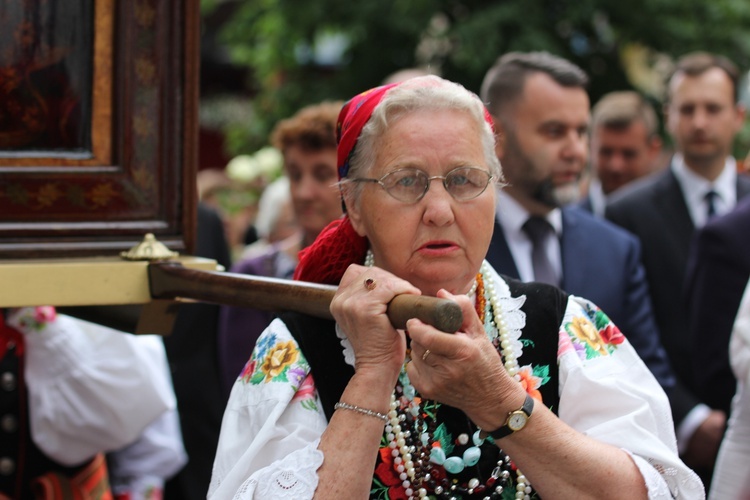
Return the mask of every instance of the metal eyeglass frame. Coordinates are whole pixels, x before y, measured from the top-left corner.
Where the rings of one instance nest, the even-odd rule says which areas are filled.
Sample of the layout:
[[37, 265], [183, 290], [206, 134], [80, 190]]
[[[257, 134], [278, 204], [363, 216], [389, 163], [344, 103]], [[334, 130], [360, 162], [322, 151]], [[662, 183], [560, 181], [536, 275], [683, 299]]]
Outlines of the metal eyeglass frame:
[[[353, 182], [366, 182], [379, 184], [390, 196], [399, 201], [410, 204], [417, 203], [423, 198], [429, 190], [431, 181], [437, 179], [441, 179], [444, 187], [451, 196], [458, 201], [468, 201], [477, 198], [484, 192], [495, 177], [486, 170], [476, 167], [465, 167], [456, 167], [442, 176], [429, 176], [423, 171], [417, 168], [409, 167], [399, 169], [389, 172], [378, 179], [374, 178], [354, 178], [350, 180]], [[406, 171], [410, 171], [423, 175], [426, 179], [424, 190], [417, 198], [407, 200], [400, 198], [393, 194], [383, 181], [394, 174]], [[446, 181], [453, 173], [460, 170], [469, 170], [481, 172], [487, 175], [487, 180], [482, 189], [472, 196], [459, 198], [451, 191]]]

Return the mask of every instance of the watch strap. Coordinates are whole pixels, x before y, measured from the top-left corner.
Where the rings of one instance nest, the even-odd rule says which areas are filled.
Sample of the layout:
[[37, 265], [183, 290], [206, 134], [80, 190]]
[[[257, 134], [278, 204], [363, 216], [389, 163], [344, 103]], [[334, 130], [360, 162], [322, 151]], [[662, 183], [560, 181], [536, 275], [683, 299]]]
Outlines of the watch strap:
[[488, 435], [494, 439], [501, 439], [517, 432], [510, 428], [508, 424], [510, 419], [515, 412], [521, 411], [525, 414], [527, 419], [530, 418], [534, 407], [534, 399], [527, 393], [524, 402], [521, 408], [517, 410], [509, 412], [505, 422], [501, 427], [493, 431], [485, 431], [480, 429], [480, 437], [486, 438]]

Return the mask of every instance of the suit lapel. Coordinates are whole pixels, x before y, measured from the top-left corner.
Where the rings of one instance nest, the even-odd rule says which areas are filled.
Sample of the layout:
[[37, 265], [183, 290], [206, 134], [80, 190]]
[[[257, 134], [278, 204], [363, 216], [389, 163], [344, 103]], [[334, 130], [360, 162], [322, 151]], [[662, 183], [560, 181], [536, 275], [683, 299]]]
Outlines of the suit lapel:
[[652, 200], [657, 213], [653, 214], [656, 221], [660, 217], [663, 219], [658, 222], [664, 230], [674, 233], [679, 241], [686, 245], [688, 245], [695, 229], [692, 219], [690, 216], [681, 188], [676, 178], [670, 168], [658, 181], [654, 187], [653, 196]]
[[578, 205], [581, 209], [593, 214], [594, 212], [592, 199], [590, 194], [586, 196], [578, 203]]
[[562, 279], [561, 288], [565, 290], [580, 290], [583, 286], [582, 282], [585, 278], [585, 273], [571, 271], [581, 266], [581, 256], [589, 253], [586, 247], [595, 243], [588, 238], [586, 234], [582, 234], [582, 229], [579, 223], [579, 218], [574, 209], [569, 207], [565, 207], [561, 210], [562, 214], [562, 237], [560, 243], [562, 267]]
[[499, 223], [496, 217], [494, 225], [494, 229], [490, 245], [486, 259], [499, 273], [519, 280], [519, 274], [505, 237], [502, 227]]

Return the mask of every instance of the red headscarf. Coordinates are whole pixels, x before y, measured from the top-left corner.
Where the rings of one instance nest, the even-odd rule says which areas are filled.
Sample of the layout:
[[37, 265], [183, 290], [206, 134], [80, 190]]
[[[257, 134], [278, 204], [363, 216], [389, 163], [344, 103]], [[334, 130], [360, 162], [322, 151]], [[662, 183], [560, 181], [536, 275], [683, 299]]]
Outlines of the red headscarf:
[[[349, 265], [353, 263], [363, 263], [368, 247], [367, 239], [357, 234], [347, 215], [343, 217], [332, 222], [320, 233], [314, 243], [299, 253], [299, 261], [294, 274], [295, 280], [337, 285]], [[340, 180], [348, 175], [352, 154], [362, 130], [376, 108], [389, 90], [404, 82], [399, 82], [374, 88], [357, 95], [345, 104], [340, 111], [337, 123], [337, 167]], [[484, 109], [485, 121], [494, 126], [489, 112]]]
[[[299, 253], [299, 261], [294, 274], [295, 280], [337, 285], [349, 265], [363, 262], [368, 248], [367, 239], [357, 234], [350, 222], [348, 216], [344, 216], [332, 222], [319, 234], [314, 243]], [[350, 160], [361, 131], [388, 90], [399, 84], [397, 83], [375, 88], [364, 92], [349, 100], [341, 109], [337, 123], [337, 165], [340, 180], [348, 175]]]
[[337, 156], [337, 163], [339, 179], [347, 177], [349, 169], [349, 164], [356, 143], [362, 130], [377, 106], [382, 100], [388, 90], [400, 84], [395, 83], [378, 87], [361, 93], [345, 103], [340, 112], [337, 123], [337, 141], [338, 145]]

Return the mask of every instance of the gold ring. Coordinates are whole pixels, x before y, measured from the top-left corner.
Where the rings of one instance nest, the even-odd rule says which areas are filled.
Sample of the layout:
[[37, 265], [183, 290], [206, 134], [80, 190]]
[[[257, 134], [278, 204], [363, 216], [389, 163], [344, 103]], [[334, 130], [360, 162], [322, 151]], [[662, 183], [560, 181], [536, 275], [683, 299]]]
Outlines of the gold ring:
[[421, 357], [422, 361], [426, 361], [427, 358], [431, 352], [430, 349], [427, 349], [423, 354]]
[[364, 287], [369, 291], [371, 291], [375, 289], [377, 285], [375, 280], [371, 278], [368, 278], [364, 280]]

